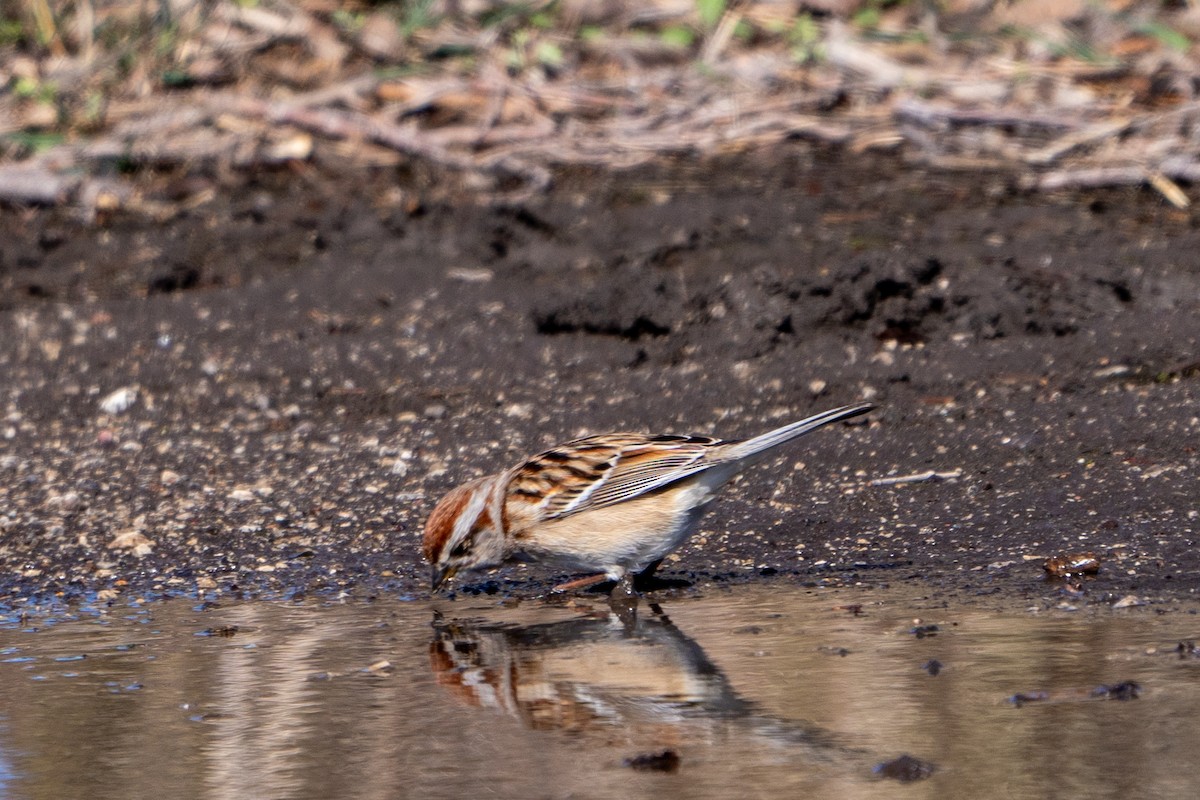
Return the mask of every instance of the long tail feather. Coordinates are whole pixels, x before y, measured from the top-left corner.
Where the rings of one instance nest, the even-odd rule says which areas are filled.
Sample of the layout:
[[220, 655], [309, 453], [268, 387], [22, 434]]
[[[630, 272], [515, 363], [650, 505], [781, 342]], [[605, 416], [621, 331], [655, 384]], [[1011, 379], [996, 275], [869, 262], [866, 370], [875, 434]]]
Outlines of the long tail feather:
[[764, 452], [786, 442], [804, 435], [826, 425], [866, 413], [873, 409], [875, 405], [868, 403], [862, 403], [832, 409], [743, 441], [729, 444], [721, 455], [721, 461], [744, 459]]

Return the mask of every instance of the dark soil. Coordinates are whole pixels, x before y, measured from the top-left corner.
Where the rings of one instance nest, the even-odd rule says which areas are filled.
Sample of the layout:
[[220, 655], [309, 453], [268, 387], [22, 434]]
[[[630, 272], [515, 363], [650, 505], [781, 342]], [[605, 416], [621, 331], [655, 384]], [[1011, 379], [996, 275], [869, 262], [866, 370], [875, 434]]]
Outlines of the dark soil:
[[[161, 220], [116, 215], [86, 224], [66, 209], [0, 209], [0, 567], [6, 604], [55, 597], [118, 602], [163, 594], [286, 596], [309, 592], [424, 594], [427, 575], [417, 549], [423, 517], [453, 484], [582, 433], [620, 429], [741, 436], [832, 406], [872, 397], [878, 412], [808, 438], [731, 486], [691, 544], [661, 574], [698, 585], [747, 580], [841, 583], [921, 580], [956, 597], [986, 593], [1050, 603], [1180, 599], [1199, 588], [1197, 471], [1200, 466], [1200, 213], [1174, 210], [1148, 190], [1029, 197], [1008, 177], [939, 174], [796, 146], [708, 163], [682, 162], [629, 174], [563, 173], [547, 196], [517, 205], [495, 205], [416, 172], [342, 173], [320, 164], [241, 176], [206, 195], [165, 175], [143, 178], [171, 212]], [[562, 576], [532, 565], [467, 579], [460, 589], [534, 596]], [[1100, 573], [1073, 586], [1044, 583], [1043, 559], [1084, 550], [1100, 556]], [[127, 411], [105, 414], [100, 402], [124, 386], [139, 392]], [[872, 480], [935, 470], [958, 478], [872, 486]]]

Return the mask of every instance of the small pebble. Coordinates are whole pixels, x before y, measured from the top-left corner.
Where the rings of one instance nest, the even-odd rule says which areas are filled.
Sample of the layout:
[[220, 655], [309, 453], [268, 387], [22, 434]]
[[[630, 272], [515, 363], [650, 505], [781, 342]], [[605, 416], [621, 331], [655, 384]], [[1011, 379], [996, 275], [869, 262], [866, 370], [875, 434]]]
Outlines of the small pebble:
[[899, 781], [905, 783], [926, 779], [932, 775], [936, 769], [935, 765], [929, 762], [923, 761], [908, 754], [904, 754], [893, 760], [881, 763], [874, 767], [874, 773], [880, 777]]
[[107, 414], [113, 415], [122, 413], [130, 408], [136, 401], [138, 397], [138, 389], [134, 387], [123, 387], [104, 397], [99, 404], [100, 410]]
[[681, 761], [680, 756], [673, 750], [667, 749], [660, 752], [643, 754], [627, 758], [623, 762], [623, 766], [640, 771], [674, 772], [679, 768]]

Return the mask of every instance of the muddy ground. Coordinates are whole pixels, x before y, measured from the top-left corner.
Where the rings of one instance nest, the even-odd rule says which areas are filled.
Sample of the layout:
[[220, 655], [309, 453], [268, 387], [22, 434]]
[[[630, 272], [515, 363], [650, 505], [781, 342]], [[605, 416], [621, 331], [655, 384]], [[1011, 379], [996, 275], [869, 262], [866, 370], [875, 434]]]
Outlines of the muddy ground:
[[[215, 597], [333, 593], [418, 595], [428, 592], [417, 546], [424, 517], [443, 490], [568, 437], [615, 429], [745, 436], [822, 409], [868, 397], [880, 405], [870, 417], [817, 433], [744, 476], [705, 519], [701, 532], [662, 572], [698, 588], [740, 580], [838, 584], [921, 581], [953, 598], [993, 595], [1023, 603], [1172, 602], [1200, 588], [1197, 470], [1200, 466], [1200, 212], [1175, 210], [1148, 189], [1028, 196], [1013, 175], [948, 175], [797, 144], [710, 162], [682, 161], [629, 173], [566, 172], [537, 200], [493, 202], [421, 169], [350, 171], [317, 162], [198, 184], [147, 174], [147, 196], [161, 198], [164, 214], [78, 219], [70, 209], [0, 209], [0, 588], [10, 609], [34, 598], [116, 602], [174, 593]], [[458, 590], [533, 597], [563, 575], [547, 568], [519, 566], [461, 581]], [[1076, 589], [1042, 580], [1045, 556], [1093, 551], [1102, 569]], [[932, 470], [950, 477], [926, 482], [873, 482]]]

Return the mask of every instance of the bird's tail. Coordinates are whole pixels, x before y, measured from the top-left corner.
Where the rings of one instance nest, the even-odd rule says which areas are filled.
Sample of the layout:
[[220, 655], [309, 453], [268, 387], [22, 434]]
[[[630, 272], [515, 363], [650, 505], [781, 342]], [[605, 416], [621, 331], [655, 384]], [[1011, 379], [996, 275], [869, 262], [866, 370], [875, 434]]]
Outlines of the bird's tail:
[[826, 425], [866, 413], [873, 409], [875, 405], [868, 403], [861, 403], [832, 409], [743, 441], [730, 443], [721, 455], [721, 460], [741, 460], [760, 454], [786, 442], [804, 435]]

